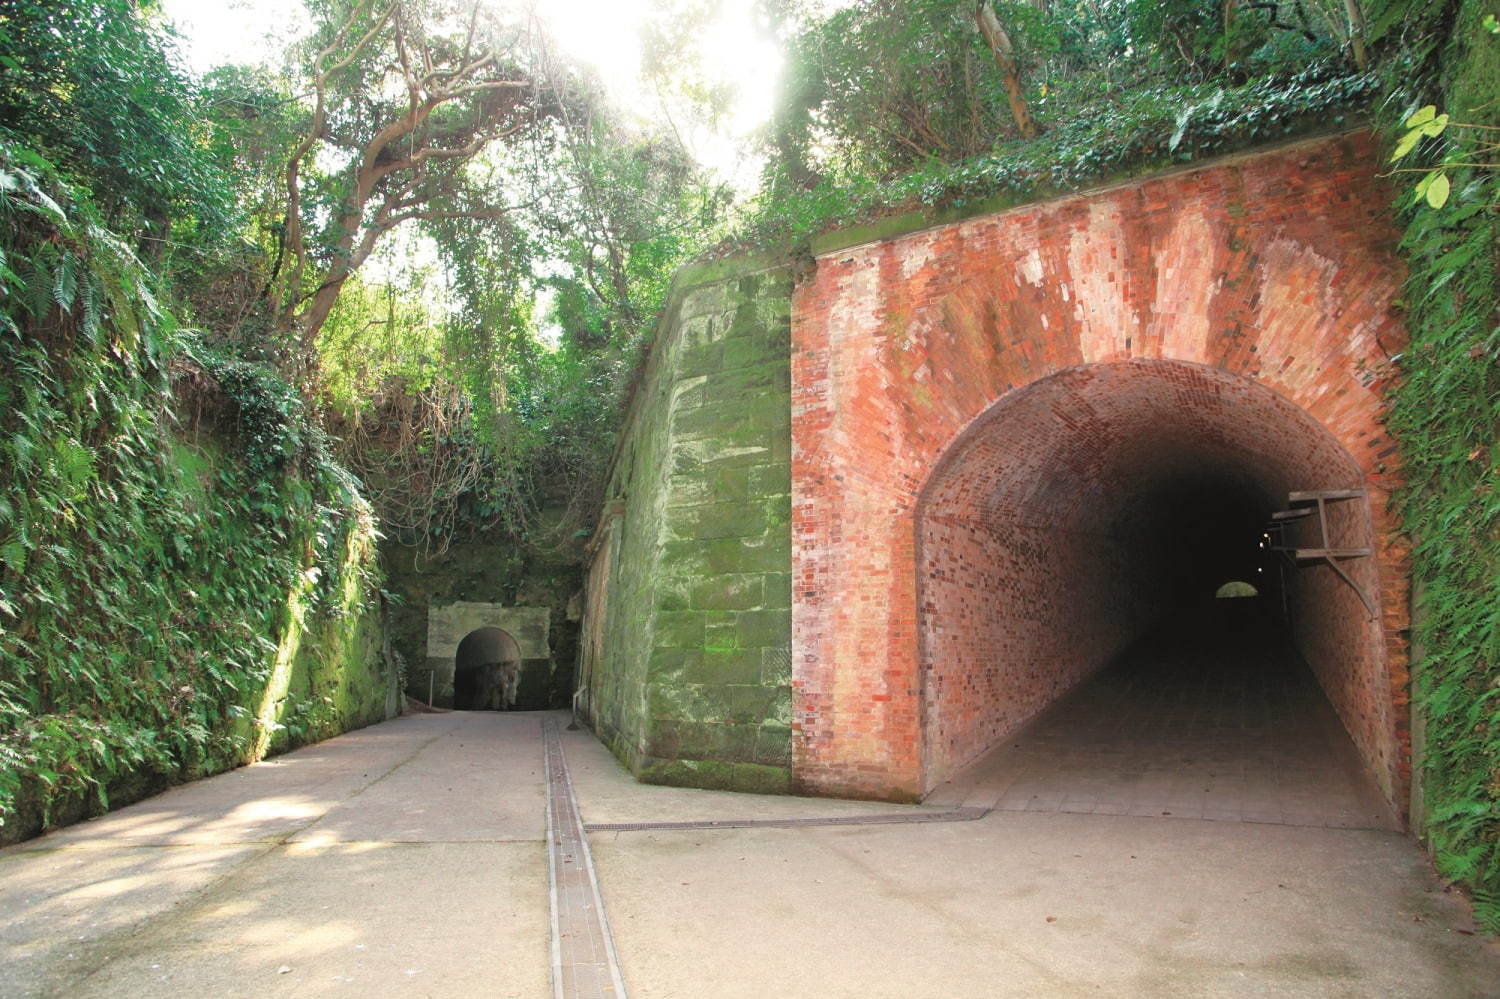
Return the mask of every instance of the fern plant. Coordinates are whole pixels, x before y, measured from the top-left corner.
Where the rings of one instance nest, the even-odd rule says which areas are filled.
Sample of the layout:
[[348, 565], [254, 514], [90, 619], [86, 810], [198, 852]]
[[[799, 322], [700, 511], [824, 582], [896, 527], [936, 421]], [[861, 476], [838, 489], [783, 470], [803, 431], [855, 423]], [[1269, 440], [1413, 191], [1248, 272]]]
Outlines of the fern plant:
[[[333, 463], [292, 390], [267, 372], [216, 357], [201, 349], [157, 302], [149, 275], [126, 245], [106, 229], [86, 197], [63, 181], [37, 153], [0, 143], [0, 369], [9, 373], [0, 383], [0, 840], [11, 839], [59, 819], [109, 807], [112, 793], [226, 768], [291, 738], [278, 719], [297, 702], [289, 690], [272, 690], [274, 666], [321, 654], [308, 633], [357, 627], [370, 590], [372, 520], [353, 480]], [[204, 467], [190, 468], [175, 407], [189, 380], [220, 414], [206, 447], [218, 455]], [[351, 722], [334, 712], [313, 717], [297, 714], [299, 737], [322, 736]]]

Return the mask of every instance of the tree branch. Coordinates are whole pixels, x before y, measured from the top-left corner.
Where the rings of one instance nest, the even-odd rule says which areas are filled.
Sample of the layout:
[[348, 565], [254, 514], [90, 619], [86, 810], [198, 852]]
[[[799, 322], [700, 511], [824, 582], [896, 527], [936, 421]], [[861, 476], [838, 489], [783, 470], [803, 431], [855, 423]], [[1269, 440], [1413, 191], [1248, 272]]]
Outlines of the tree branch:
[[988, 0], [978, 0], [974, 13], [975, 22], [1001, 71], [1012, 117], [1021, 135], [1025, 138], [1035, 138], [1039, 133], [1025, 100], [1018, 66], [1015, 60], [1011, 39], [996, 15]]

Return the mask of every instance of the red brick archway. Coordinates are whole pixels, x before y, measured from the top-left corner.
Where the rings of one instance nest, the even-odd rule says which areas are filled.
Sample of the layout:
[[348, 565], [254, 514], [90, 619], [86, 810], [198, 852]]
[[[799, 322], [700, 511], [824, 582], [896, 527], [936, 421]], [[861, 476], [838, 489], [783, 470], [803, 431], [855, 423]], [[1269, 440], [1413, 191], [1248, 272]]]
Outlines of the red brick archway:
[[[1371, 592], [1379, 594], [1377, 634], [1358, 647], [1375, 651], [1324, 663], [1325, 685], [1388, 797], [1400, 808], [1407, 779], [1405, 636], [1407, 617], [1406, 549], [1387, 499], [1398, 475], [1397, 456], [1382, 424], [1382, 382], [1404, 338], [1391, 306], [1402, 280], [1373, 143], [1362, 134], [1312, 142], [821, 255], [793, 302], [793, 744], [795, 780], [809, 792], [908, 799], [920, 797], [968, 752], [940, 746], [923, 698], [918, 500], [955, 448], [972, 447], [990, 409], [1062, 373], [1064, 392], [1050, 418], [1087, 422], [1087, 394], [1069, 379], [1110, 377], [1140, 362], [1176, 362], [1168, 376], [1130, 383], [1137, 395], [1166, 385], [1179, 397], [1153, 406], [1154, 420], [1094, 428], [1120, 437], [1121, 454], [1139, 450], [1179, 419], [1241, 393], [1240, 414], [1283, 412], [1263, 430], [1290, 433], [1288, 449], [1260, 458], [1232, 420], [1203, 429], [1197, 445], [1179, 441], [1176, 453], [1201, 458], [1248, 482], [1244, 496], [1329, 485], [1322, 478], [1294, 479], [1292, 472], [1332, 471], [1368, 493]], [[1059, 480], [1038, 464], [1033, 489]], [[1329, 682], [1329, 671], [1358, 673], [1350, 682]], [[1087, 452], [1085, 426], [1069, 440]], [[1338, 703], [1337, 690], [1364, 691]]]
[[[1008, 393], [977, 418], [942, 456], [917, 502], [916, 526], [923, 772], [929, 785], [953, 775], [1164, 619], [1193, 614], [1229, 576], [1270, 569], [1266, 584], [1279, 587], [1283, 574], [1272, 556], [1248, 567], [1264, 526], [1296, 490], [1361, 490], [1363, 472], [1335, 437], [1300, 409], [1263, 385], [1216, 368], [1176, 361], [1134, 360], [1069, 368]], [[1325, 564], [1314, 562], [1284, 574], [1292, 635], [1373, 771], [1385, 767], [1393, 730], [1384, 705], [1389, 687], [1381, 630], [1353, 586]], [[1367, 499], [1329, 504], [1329, 532], [1337, 548], [1366, 550], [1373, 545]], [[1372, 558], [1356, 558], [1339, 564], [1368, 597], [1380, 587]]]

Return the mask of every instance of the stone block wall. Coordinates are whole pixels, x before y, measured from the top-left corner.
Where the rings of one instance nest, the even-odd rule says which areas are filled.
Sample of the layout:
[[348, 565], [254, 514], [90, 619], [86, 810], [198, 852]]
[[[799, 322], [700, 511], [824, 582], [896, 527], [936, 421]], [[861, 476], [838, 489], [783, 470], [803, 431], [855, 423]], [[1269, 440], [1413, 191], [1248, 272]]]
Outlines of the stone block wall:
[[790, 782], [790, 529], [789, 276], [784, 268], [739, 275], [681, 278], [629, 413], [591, 563], [581, 674], [585, 711], [601, 735], [642, 780], [750, 790], [786, 790]]

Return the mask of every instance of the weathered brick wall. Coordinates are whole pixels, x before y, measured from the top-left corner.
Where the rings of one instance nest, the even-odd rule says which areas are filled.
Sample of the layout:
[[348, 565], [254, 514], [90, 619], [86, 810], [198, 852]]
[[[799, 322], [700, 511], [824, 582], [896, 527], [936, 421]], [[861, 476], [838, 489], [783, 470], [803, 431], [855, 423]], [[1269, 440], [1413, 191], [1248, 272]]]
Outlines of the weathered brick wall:
[[591, 600], [582, 674], [589, 686], [589, 712], [598, 730], [643, 780], [757, 790], [787, 790], [790, 764], [790, 536], [789, 276], [784, 269], [707, 280], [681, 277], [674, 307], [669, 310], [629, 417], [610, 488], [615, 514], [604, 521], [588, 589]]
[[[1377, 557], [1350, 566], [1382, 610], [1372, 622], [1352, 590], [1323, 569], [1302, 569], [1293, 584], [1297, 637], [1358, 746], [1394, 802], [1405, 798], [1405, 550], [1386, 499], [1397, 469], [1381, 420], [1381, 375], [1403, 338], [1390, 307], [1400, 276], [1371, 140], [1357, 135], [1310, 142], [818, 256], [816, 272], [793, 296], [793, 769], [804, 790], [901, 798], [918, 796], [1129, 638], [1158, 608], [1121, 595], [1147, 567], [1152, 517], [1130, 512], [1131, 489], [1146, 497], [1194, 462], [1273, 506], [1290, 490], [1361, 484], [1371, 495], [1338, 530], [1373, 538]], [[1077, 389], [1034, 411], [994, 409], [1013, 391], [1080, 365], [1122, 365], [1138, 374], [1125, 391], [1135, 402], [1110, 405], [1110, 391]], [[966, 430], [982, 436], [987, 426], [996, 452], [944, 484], [933, 477]], [[1127, 567], [1089, 559], [1088, 533], [1126, 535], [1112, 550], [1144, 553]], [[931, 479], [936, 500], [919, 564], [918, 500]], [[998, 476], [988, 497], [957, 496], [985, 466]], [[1004, 675], [975, 669], [990, 654], [1005, 654]], [[1187, 362], [1144, 373], [1137, 360]]]
[[[1002, 397], [950, 450], [919, 500], [917, 516], [927, 773], [936, 780], [972, 760], [1169, 614], [1193, 614], [1192, 595], [1205, 603], [1227, 576], [1211, 574], [1223, 557], [1193, 525], [1226, 517], [1247, 547], [1253, 547], [1260, 527], [1293, 489], [1358, 487], [1362, 473], [1336, 440], [1306, 414], [1268, 388], [1220, 369], [1181, 362], [1142, 359], [1070, 368]], [[1340, 672], [1338, 663], [1369, 654], [1373, 633], [1363, 606], [1345, 607], [1341, 596], [1354, 593], [1325, 565], [1292, 572], [1294, 625], [1325, 687], [1355, 715], [1349, 726], [1365, 746], [1379, 744], [1375, 719], [1359, 712], [1382, 699], [1368, 672]], [[1369, 547], [1368, 523], [1337, 525], [1342, 547]], [[1377, 585], [1369, 559], [1346, 566], [1366, 588]], [[1268, 554], [1261, 565], [1275, 575], [1276, 563]]]

